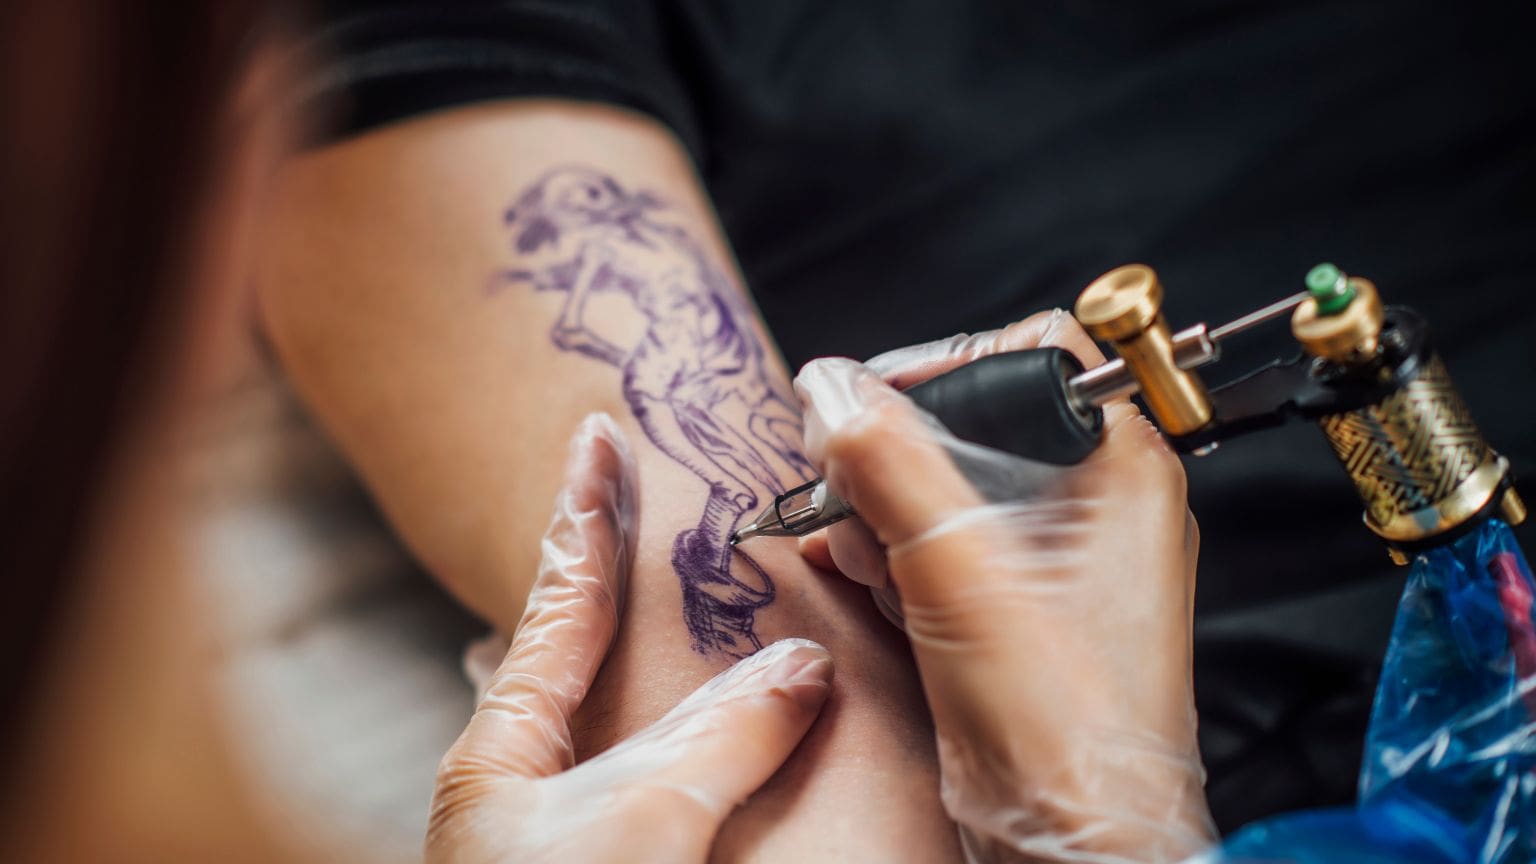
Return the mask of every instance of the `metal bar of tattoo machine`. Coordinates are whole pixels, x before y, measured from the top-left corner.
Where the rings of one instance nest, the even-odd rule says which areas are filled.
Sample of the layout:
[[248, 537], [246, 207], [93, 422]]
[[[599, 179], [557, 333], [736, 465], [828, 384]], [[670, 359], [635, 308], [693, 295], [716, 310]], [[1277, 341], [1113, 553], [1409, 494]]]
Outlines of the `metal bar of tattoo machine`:
[[[1097, 446], [1102, 425], [1100, 405], [1141, 391], [1138, 381], [1124, 360], [1116, 359], [1086, 371], [1062, 349], [1044, 348], [990, 355], [904, 391], [921, 407], [929, 411], [959, 437], [1026, 457], [1056, 464], [1076, 464]], [[731, 535], [732, 545], [759, 536], [804, 536], [854, 514], [853, 508], [829, 491], [824, 480], [818, 478], [781, 494], [752, 521]], [[1218, 359], [1220, 340], [1293, 311], [1308, 295], [1303, 291], [1213, 329], [1199, 323], [1171, 335], [1172, 359], [1180, 370], [1196, 369]]]

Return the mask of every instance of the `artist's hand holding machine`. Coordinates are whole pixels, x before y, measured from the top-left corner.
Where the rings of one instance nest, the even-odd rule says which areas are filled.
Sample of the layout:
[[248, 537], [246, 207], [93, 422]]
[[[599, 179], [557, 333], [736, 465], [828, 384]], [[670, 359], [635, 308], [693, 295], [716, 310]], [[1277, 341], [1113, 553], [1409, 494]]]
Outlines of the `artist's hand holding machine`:
[[[1191, 684], [1191, 624], [1198, 534], [1186, 508], [1183, 472], [1172, 448], [1203, 453], [1219, 441], [1297, 418], [1317, 421], [1367, 504], [1365, 520], [1398, 560], [1414, 562], [1369, 732], [1359, 811], [1301, 815], [1248, 828], [1211, 855], [1296, 860], [1527, 860], [1536, 848], [1536, 790], [1521, 779], [1536, 771], [1536, 630], [1532, 630], [1532, 577], [1506, 527], [1524, 518], [1505, 463], [1482, 439], [1412, 311], [1381, 306], [1373, 285], [1323, 265], [1308, 275], [1308, 290], [1219, 328], [1171, 332], [1160, 314], [1161, 287], [1152, 271], [1135, 265], [1108, 273], [1082, 293], [1076, 319], [1122, 357], [1107, 365], [1083, 329], [1061, 313], [1041, 315], [1001, 331], [899, 350], [863, 365], [836, 359], [811, 363], [795, 381], [806, 410], [807, 450], [827, 477], [782, 495], [736, 539], [830, 530], [804, 552], [868, 585], [910, 636], [939, 737], [944, 800], [973, 860], [1173, 861], [1197, 854], [1215, 840], [1204, 801]], [[832, 671], [824, 651], [805, 642], [779, 643], [736, 665], [640, 735], [573, 769], [568, 724], [617, 625], [633, 482], [616, 429], [593, 420], [579, 433], [570, 478], [545, 544], [546, 562], [511, 650], [440, 776], [428, 849], [439, 859], [703, 860], [723, 816], [775, 770], [819, 711]], [[1303, 351], [1210, 392], [1187, 370], [1216, 359], [1221, 340], [1287, 313]], [[1124, 398], [1139, 389], [1157, 427]], [[754, 741], [745, 756], [725, 742]]]
[[[1152, 428], [1118, 397], [1138, 388], [1166, 438], [1184, 452], [1207, 453], [1220, 441], [1296, 419], [1317, 421], [1366, 505], [1365, 520], [1399, 563], [1413, 562], [1368, 733], [1358, 809], [1284, 816], [1243, 830], [1207, 860], [1527, 861], [1536, 853], [1536, 634], [1531, 573], [1508, 528], [1525, 517], [1505, 460], [1486, 444], [1430, 343], [1427, 326], [1410, 309], [1383, 307], [1372, 284], [1322, 264], [1308, 275], [1306, 291], [1210, 331], [1201, 324], [1173, 335], [1160, 314], [1162, 288], [1151, 270], [1134, 264], [1102, 276], [1079, 297], [1077, 319], [1123, 358], [1083, 372], [1100, 357], [1069, 335], [1051, 339], [1077, 356], [1031, 346], [1027, 326], [895, 352], [862, 367], [847, 361], [813, 362], [795, 382], [807, 408], [807, 446], [827, 477], [776, 500], [743, 534], [805, 534], [830, 524], [824, 544], [808, 537], [802, 548], [874, 588], [882, 605], [904, 617], [938, 730], [945, 803], [977, 859], [1023, 854], [1030, 860], [1172, 860], [1197, 851], [1212, 835], [1204, 813], [1189, 673], [1195, 535], [1184, 521], [1182, 472]], [[1301, 350], [1210, 392], [1187, 370], [1216, 359], [1221, 340], [1287, 313]], [[1077, 466], [1051, 473], [1039, 460]], [[864, 526], [840, 522], [857, 508]], [[907, 399], [879, 379], [911, 388]]]
[[[973, 861], [1179, 861], [1209, 845], [1216, 836], [1205, 805], [1191, 677], [1191, 633], [1198, 534], [1187, 509], [1183, 471], [1175, 454], [1126, 398], [1103, 408], [1103, 443], [1075, 468], [1052, 466], [959, 440], [865, 366], [844, 359], [810, 363], [795, 382], [807, 410], [807, 451], [842, 498], [857, 508], [864, 525], [835, 524], [837, 556], [861, 580], [880, 584], [904, 621], [935, 722], [945, 804]], [[1008, 330], [896, 352], [874, 363], [898, 382], [963, 361], [968, 353], [1032, 348], [1038, 339], [1098, 363], [1097, 349], [1069, 316], [1038, 316]]]

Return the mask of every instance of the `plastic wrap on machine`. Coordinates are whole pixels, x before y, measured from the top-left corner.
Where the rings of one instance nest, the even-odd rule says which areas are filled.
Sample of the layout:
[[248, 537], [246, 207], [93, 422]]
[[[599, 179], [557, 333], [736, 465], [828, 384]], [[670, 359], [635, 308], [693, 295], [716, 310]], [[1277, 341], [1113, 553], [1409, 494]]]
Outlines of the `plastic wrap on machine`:
[[1489, 862], [1495, 864], [1536, 861], [1536, 628], [1533, 623], [1536, 581], [1508, 526], [1495, 518], [1452, 543], [1422, 553], [1414, 560], [1399, 607], [1369, 726], [1356, 808], [1293, 813], [1245, 827], [1204, 860], [1212, 862]]

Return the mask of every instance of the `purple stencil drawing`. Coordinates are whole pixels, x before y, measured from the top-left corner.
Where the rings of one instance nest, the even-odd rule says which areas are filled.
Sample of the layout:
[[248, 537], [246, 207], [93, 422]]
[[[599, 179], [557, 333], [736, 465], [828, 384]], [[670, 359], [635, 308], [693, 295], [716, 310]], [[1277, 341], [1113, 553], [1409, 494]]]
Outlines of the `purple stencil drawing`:
[[[814, 473], [797, 446], [801, 434], [799, 413], [792, 399], [773, 384], [762, 345], [750, 329], [752, 310], [688, 232], [664, 219], [666, 205], [648, 193], [628, 190], [606, 174], [583, 167], [563, 167], [550, 171], [521, 194], [503, 216], [521, 265], [496, 274], [492, 287], [521, 284], [566, 295], [550, 336], [556, 347], [601, 361], [621, 370], [625, 400], [654, 446], [705, 482], [709, 491], [697, 524], [676, 535], [671, 561], [681, 584], [683, 616], [695, 650], [745, 656], [762, 647], [753, 627], [756, 611], [774, 600], [774, 584], [757, 563], [727, 542], [745, 515], [755, 514], [763, 495], [778, 495], [787, 487], [780, 477], [808, 481]], [[588, 303], [604, 295], [619, 295], [636, 319], [636, 338], [620, 339], [597, 333], [583, 320]]]

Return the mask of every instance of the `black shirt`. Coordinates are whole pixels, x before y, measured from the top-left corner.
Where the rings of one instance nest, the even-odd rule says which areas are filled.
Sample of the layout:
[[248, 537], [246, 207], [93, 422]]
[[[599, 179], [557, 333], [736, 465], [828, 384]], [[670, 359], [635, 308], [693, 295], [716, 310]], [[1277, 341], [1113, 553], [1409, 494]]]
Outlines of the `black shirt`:
[[[816, 355], [866, 356], [891, 347], [1000, 325], [1049, 306], [1068, 307], [1088, 280], [1121, 262], [1144, 261], [1161, 273], [1172, 323], [1219, 322], [1297, 290], [1308, 267], [1324, 258], [1376, 282], [1388, 302], [1414, 306], [1430, 320], [1441, 352], [1490, 441], [1525, 475], [1535, 475], [1536, 304], [1521, 287], [1536, 270], [1536, 88], [1515, 3], [1205, 1], [1201, 2], [958, 0], [877, 4], [805, 0], [546, 0], [491, 3], [331, 3], [316, 34], [326, 58], [310, 92], [330, 105], [336, 136], [468, 101], [536, 95], [611, 102], [649, 113], [674, 130], [694, 157], [766, 320], [793, 368]], [[1297, 426], [1238, 441], [1189, 464], [1192, 502], [1203, 533], [1197, 636], [1197, 684], [1212, 805], [1224, 829], [1277, 809], [1350, 800], [1369, 703], [1401, 579], [1359, 519], [1360, 506], [1317, 430]], [[1208, 379], [1214, 384], [1287, 347], [1283, 325], [1275, 337], [1234, 342]]]

